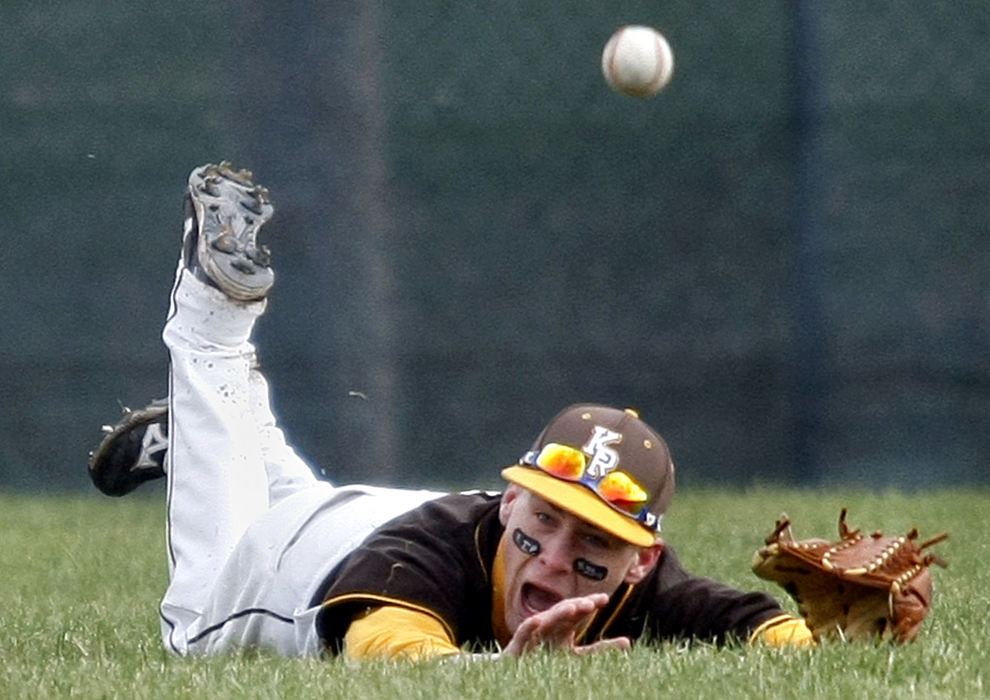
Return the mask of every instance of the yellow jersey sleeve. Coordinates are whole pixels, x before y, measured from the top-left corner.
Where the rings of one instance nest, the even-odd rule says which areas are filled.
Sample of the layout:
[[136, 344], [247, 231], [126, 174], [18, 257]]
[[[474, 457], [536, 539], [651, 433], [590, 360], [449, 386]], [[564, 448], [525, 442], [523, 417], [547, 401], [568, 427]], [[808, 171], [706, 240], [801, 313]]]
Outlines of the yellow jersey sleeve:
[[344, 638], [344, 648], [346, 657], [357, 660], [375, 658], [403, 658], [417, 661], [460, 653], [460, 649], [454, 643], [443, 624], [431, 614], [395, 605], [386, 605], [370, 609], [350, 623]]
[[812, 632], [803, 619], [784, 614], [772, 618], [763, 623], [754, 631], [749, 640], [750, 644], [763, 643], [775, 647], [798, 647], [803, 648], [812, 647], [816, 645]]

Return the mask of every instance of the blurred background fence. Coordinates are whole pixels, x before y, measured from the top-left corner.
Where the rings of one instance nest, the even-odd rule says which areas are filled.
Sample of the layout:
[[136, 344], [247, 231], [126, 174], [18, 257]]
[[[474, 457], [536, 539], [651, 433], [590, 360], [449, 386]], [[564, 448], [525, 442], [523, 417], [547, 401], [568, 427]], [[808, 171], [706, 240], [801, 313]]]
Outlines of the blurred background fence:
[[[87, 485], [84, 464], [103, 423], [165, 391], [168, 361], [159, 337], [178, 248], [183, 187], [192, 166], [225, 158], [252, 169], [272, 191], [277, 215], [265, 230], [279, 278], [257, 336], [279, 415], [298, 448], [335, 480], [451, 487], [497, 486], [498, 468], [520, 456], [546, 420], [569, 402], [592, 400], [637, 407], [672, 446], [681, 483], [889, 484], [915, 487], [990, 482], [990, 138], [990, 5], [979, 0], [953, 2], [521, 2], [196, 2], [144, 3], [5, 0], [0, 16], [0, 220], [5, 247], [0, 280], [0, 487], [74, 489]], [[677, 60], [673, 84], [654, 100], [636, 100], [609, 93], [599, 73], [599, 51], [611, 32], [624, 22], [656, 25], [670, 38]]]

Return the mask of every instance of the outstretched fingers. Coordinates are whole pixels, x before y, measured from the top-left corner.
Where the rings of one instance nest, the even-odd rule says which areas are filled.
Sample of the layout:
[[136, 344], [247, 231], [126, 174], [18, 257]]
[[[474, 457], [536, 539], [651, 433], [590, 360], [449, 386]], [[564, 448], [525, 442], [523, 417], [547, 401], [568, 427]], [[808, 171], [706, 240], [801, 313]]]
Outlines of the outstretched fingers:
[[541, 647], [565, 649], [574, 653], [585, 654], [605, 649], [628, 648], [629, 640], [625, 638], [604, 640], [588, 645], [576, 645], [575, 640], [580, 629], [593, 613], [607, 604], [608, 596], [604, 594], [593, 594], [586, 596], [562, 600], [550, 608], [528, 618], [521, 623], [503, 653], [507, 655], [520, 655]]

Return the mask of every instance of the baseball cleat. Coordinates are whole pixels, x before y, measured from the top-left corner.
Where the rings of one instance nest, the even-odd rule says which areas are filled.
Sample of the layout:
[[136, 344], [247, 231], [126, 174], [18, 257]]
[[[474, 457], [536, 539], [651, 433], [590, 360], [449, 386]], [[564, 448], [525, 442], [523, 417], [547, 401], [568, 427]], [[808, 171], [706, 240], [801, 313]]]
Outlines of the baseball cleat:
[[241, 301], [259, 300], [266, 296], [274, 281], [270, 252], [267, 247], [258, 245], [257, 237], [262, 225], [270, 219], [274, 211], [267, 189], [254, 183], [252, 173], [246, 169], [236, 170], [224, 160], [218, 165], [208, 164], [193, 170], [189, 177], [184, 228], [183, 258], [186, 265], [201, 279], [223, 291], [230, 298]]
[[165, 476], [164, 461], [168, 446], [168, 399], [160, 399], [139, 410], [124, 409], [124, 417], [114, 426], [106, 425], [101, 429], [106, 434], [96, 450], [90, 453], [88, 464], [89, 475], [95, 486], [103, 493], [110, 496], [123, 496], [144, 482]]

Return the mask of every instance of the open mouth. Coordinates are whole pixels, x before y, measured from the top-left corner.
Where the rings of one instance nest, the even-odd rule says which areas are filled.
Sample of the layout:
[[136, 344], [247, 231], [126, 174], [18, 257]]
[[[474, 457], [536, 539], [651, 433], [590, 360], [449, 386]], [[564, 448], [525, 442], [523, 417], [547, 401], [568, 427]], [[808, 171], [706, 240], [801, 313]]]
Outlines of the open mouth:
[[541, 612], [548, 609], [558, 602], [563, 599], [559, 594], [530, 583], [526, 583], [522, 586], [521, 595], [522, 605], [528, 616]]

